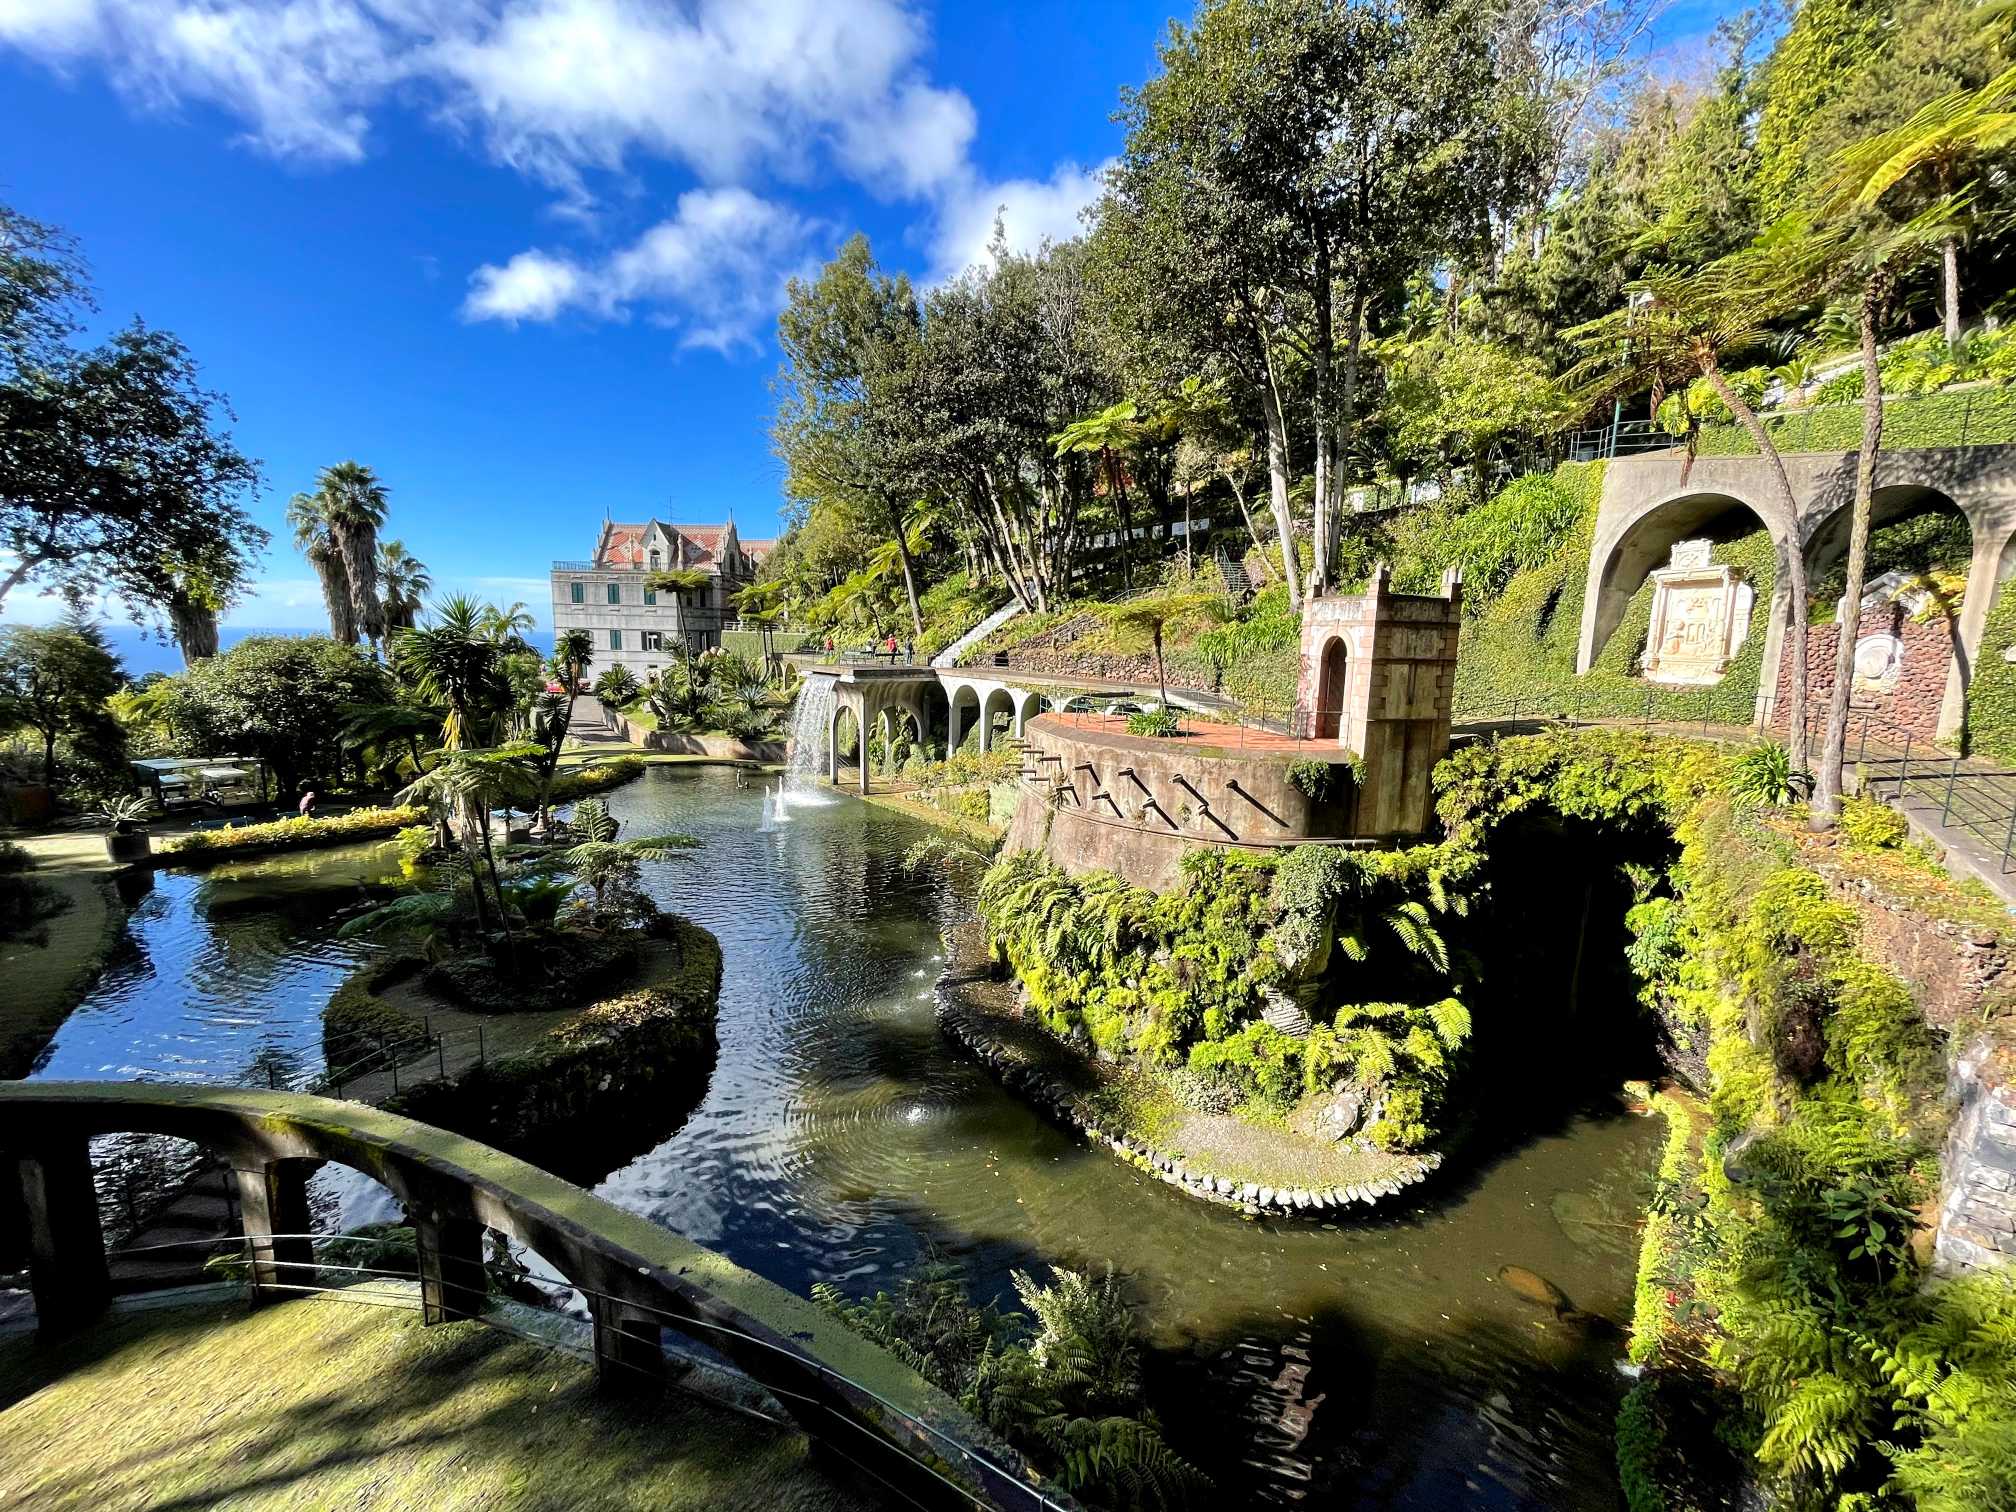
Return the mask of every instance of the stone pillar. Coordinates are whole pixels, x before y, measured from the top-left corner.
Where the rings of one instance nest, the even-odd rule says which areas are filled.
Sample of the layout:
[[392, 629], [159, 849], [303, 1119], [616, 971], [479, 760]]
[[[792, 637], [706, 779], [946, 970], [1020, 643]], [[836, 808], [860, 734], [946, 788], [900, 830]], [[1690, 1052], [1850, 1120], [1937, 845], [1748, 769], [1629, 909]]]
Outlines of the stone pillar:
[[254, 1302], [280, 1300], [316, 1284], [317, 1272], [313, 1258], [312, 1224], [307, 1197], [307, 1179], [320, 1164], [311, 1160], [286, 1160], [233, 1162], [243, 1232], [246, 1240]]
[[[1976, 671], [1975, 663], [1983, 640], [1986, 619], [1996, 597], [2002, 559], [2010, 541], [2010, 535], [1991, 536], [1975, 534], [1965, 596], [1958, 626], [1957, 644], [1939, 714], [1937, 732], [1941, 740], [1958, 735], [1965, 722], [1967, 690]], [[1969, 518], [1970, 527], [1975, 527], [1975, 519]]]
[[954, 695], [948, 701], [948, 739], [946, 752], [948, 759], [958, 751], [962, 734], [962, 726], [961, 710], [955, 691]]
[[100, 1223], [88, 1141], [80, 1136], [21, 1153], [17, 1161], [22, 1206], [25, 1212], [30, 1276], [40, 1332], [52, 1335], [74, 1330], [102, 1312], [112, 1291]]
[[904, 712], [898, 707], [886, 706], [879, 713], [884, 742], [884, 773], [886, 778], [894, 779], [898, 769], [895, 746], [902, 722]]
[[979, 705], [978, 716], [980, 720], [980, 732], [979, 749], [982, 754], [988, 753], [991, 749], [993, 731], [990, 704], [991, 695], [987, 698], [982, 698]]
[[665, 1381], [665, 1359], [662, 1349], [662, 1319], [653, 1312], [610, 1298], [591, 1298], [589, 1304], [593, 1326], [593, 1344], [599, 1389], [616, 1393], [654, 1389]]
[[844, 706], [836, 693], [836, 699], [833, 712], [829, 718], [828, 741], [828, 778], [831, 785], [837, 786], [839, 769], [838, 736], [840, 715]]
[[415, 1232], [424, 1325], [428, 1326], [480, 1316], [486, 1303], [487, 1285], [483, 1253], [484, 1226], [474, 1220], [415, 1213], [408, 1215]]

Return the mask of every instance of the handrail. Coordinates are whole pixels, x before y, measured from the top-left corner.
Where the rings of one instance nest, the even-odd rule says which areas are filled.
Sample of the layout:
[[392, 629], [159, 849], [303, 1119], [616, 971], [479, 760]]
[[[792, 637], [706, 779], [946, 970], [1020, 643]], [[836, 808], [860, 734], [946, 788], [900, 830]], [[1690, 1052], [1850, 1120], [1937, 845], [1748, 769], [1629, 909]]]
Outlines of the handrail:
[[999, 1441], [914, 1370], [800, 1296], [665, 1228], [482, 1143], [369, 1106], [290, 1092], [163, 1084], [34, 1082], [0, 1084], [0, 1148], [23, 1164], [38, 1315], [51, 1325], [92, 1315], [110, 1295], [86, 1143], [96, 1135], [138, 1131], [188, 1139], [225, 1157], [237, 1173], [256, 1292], [286, 1284], [315, 1262], [284, 1215], [306, 1212], [306, 1176], [325, 1161], [346, 1165], [378, 1179], [403, 1203], [423, 1247], [422, 1281], [430, 1320], [463, 1316], [456, 1280], [482, 1268], [482, 1229], [496, 1230], [536, 1251], [593, 1304], [598, 1363], [656, 1358], [658, 1330], [699, 1331], [782, 1401], [793, 1396], [818, 1403], [818, 1413], [793, 1413], [810, 1434], [839, 1422], [875, 1438], [890, 1465], [903, 1461], [908, 1475], [957, 1446], [982, 1505], [1006, 1509], [1069, 1508], [1070, 1499], [1045, 1488], [1012, 1448]]

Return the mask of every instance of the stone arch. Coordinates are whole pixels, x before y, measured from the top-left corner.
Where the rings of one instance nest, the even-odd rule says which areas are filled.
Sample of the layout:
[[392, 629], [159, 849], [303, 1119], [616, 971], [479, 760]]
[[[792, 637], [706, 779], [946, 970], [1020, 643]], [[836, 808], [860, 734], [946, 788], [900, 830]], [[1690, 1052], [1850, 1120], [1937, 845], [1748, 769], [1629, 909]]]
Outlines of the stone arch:
[[[1708, 532], [1732, 528], [1744, 518], [1770, 531], [1782, 570], [1788, 548], [1781, 525], [1765, 509], [1731, 493], [1710, 489], [1692, 489], [1655, 501], [1599, 537], [1591, 551], [1577, 664], [1578, 673], [1588, 672], [1622, 621], [1633, 597], [1651, 574], [1667, 561], [1674, 543]], [[1775, 667], [1775, 641], [1783, 616], [1783, 570], [1777, 574], [1765, 661], [1766, 668]]]
[[998, 684], [988, 688], [981, 702], [981, 748], [983, 752], [991, 750], [994, 734], [994, 720], [997, 714], [1006, 717], [1012, 730], [1019, 734], [1020, 726], [1017, 701], [1013, 690]]
[[1339, 740], [1352, 667], [1348, 642], [1341, 636], [1332, 636], [1322, 650], [1319, 672], [1317, 706], [1314, 712], [1314, 737], [1319, 740]]
[[1027, 720], [1041, 713], [1043, 700], [1040, 692], [1033, 690], [1027, 691], [1010, 688], [1009, 692], [1013, 699], [1012, 733], [1017, 740], [1023, 736]]
[[865, 766], [866, 726], [862, 711], [855, 698], [840, 697], [836, 699], [829, 723], [828, 738], [828, 781], [837, 785], [839, 774], [843, 715], [851, 720], [855, 730], [858, 761]]
[[981, 695], [970, 681], [944, 682], [948, 703], [948, 755], [957, 751], [965, 735], [981, 717]]

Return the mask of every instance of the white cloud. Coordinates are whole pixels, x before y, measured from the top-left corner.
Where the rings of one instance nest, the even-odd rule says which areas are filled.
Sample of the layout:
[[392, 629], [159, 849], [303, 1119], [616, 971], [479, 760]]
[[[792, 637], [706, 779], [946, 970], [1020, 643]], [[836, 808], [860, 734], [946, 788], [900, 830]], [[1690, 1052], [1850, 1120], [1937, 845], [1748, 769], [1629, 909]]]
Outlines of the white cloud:
[[987, 263], [997, 215], [1011, 251], [1035, 251], [1044, 241], [1061, 242], [1082, 232], [1081, 212], [1100, 197], [1105, 176], [1114, 163], [1110, 160], [1088, 169], [1069, 162], [1059, 165], [1048, 180], [1016, 179], [998, 183], [972, 182], [947, 193], [941, 206], [933, 246], [934, 271], [939, 278], [954, 277], [972, 265]]
[[573, 263], [536, 251], [524, 251], [501, 266], [484, 265], [471, 276], [471, 289], [462, 307], [466, 319], [495, 319], [513, 322], [521, 320], [549, 321], [579, 296], [584, 275]]
[[278, 156], [353, 162], [366, 152], [370, 113], [402, 87], [484, 141], [496, 158], [576, 194], [584, 172], [619, 170], [634, 153], [677, 161], [709, 183], [734, 182], [763, 169], [793, 180], [812, 177], [823, 154], [879, 194], [924, 195], [962, 169], [975, 118], [964, 95], [932, 86], [920, 70], [927, 28], [907, 0], [701, 0], [677, 7], [634, 0], [0, 0], [0, 42], [61, 68], [94, 58], [119, 88], [151, 108], [201, 101], [240, 117], [252, 142]]
[[968, 97], [927, 77], [925, 0], [0, 0], [0, 43], [65, 73], [93, 65], [143, 109], [208, 106], [237, 119], [246, 143], [280, 158], [343, 164], [370, 154], [373, 117], [395, 102], [425, 111], [499, 161], [558, 191], [557, 209], [584, 238], [595, 235], [597, 192], [646, 161], [675, 163], [699, 181], [670, 217], [614, 253], [531, 248], [475, 272], [461, 310], [467, 320], [549, 321], [569, 311], [611, 319], [640, 309], [676, 323], [685, 344], [727, 350], [744, 344], [777, 308], [785, 275], [809, 264], [811, 226], [770, 189], [845, 176], [879, 199], [919, 203], [930, 218], [924, 240], [939, 278], [983, 259], [998, 210], [1017, 249], [1076, 234], [1079, 211], [1097, 195], [1101, 170], [1062, 163], [1049, 178], [985, 182], [970, 159], [978, 122]]
[[534, 250], [523, 251], [501, 266], [483, 266], [474, 274], [462, 314], [469, 320], [549, 321], [570, 308], [614, 318], [646, 305], [681, 331], [681, 346], [714, 348], [725, 353], [750, 342], [781, 305], [785, 277], [805, 261], [815, 227], [792, 210], [738, 187], [693, 190], [679, 196], [675, 215], [652, 227], [634, 242], [592, 265]]

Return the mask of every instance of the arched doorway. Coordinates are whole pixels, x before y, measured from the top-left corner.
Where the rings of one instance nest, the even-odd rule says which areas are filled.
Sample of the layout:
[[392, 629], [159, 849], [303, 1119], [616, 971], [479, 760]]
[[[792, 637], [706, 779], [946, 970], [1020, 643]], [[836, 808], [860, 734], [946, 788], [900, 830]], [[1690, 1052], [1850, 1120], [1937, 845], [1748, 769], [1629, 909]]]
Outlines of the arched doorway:
[[1342, 725], [1342, 714], [1349, 689], [1350, 661], [1348, 645], [1343, 637], [1332, 637], [1323, 649], [1318, 687], [1317, 707], [1314, 713], [1314, 737], [1319, 740], [1338, 740]]

